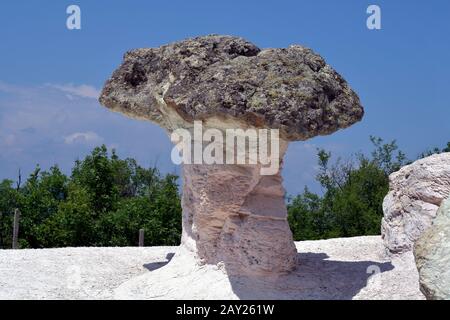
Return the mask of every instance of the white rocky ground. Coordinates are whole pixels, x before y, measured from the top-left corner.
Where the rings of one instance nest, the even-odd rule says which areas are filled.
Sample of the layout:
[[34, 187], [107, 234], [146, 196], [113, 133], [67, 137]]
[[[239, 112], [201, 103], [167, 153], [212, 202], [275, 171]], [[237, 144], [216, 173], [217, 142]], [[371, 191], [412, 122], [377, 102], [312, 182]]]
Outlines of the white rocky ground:
[[297, 242], [298, 256], [298, 267], [292, 274], [275, 278], [228, 277], [220, 267], [207, 266], [199, 267], [192, 262], [190, 256], [180, 251], [168, 264], [167, 262], [178, 249], [177, 247], [113, 248], [73, 248], [30, 250], [0, 250], [0, 299], [203, 299], [425, 299], [419, 290], [418, 274], [411, 251], [386, 261], [382, 239], [378, 236]]

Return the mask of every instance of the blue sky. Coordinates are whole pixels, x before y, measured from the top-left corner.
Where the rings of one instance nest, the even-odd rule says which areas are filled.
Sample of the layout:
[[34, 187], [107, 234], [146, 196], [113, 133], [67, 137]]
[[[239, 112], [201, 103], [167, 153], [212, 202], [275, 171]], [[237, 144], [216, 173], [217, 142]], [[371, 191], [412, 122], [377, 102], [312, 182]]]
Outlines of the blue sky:
[[[450, 103], [448, 97], [450, 89], [450, 0], [420, 1], [405, 0], [389, 1], [335, 0], [259, 1], [97, 1], [22, 1], [2, 1], [0, 12], [0, 178], [15, 178], [19, 167], [27, 175], [38, 162], [44, 169], [57, 162], [67, 173], [76, 158], [81, 158], [95, 146], [102, 143], [116, 148], [121, 156], [135, 157], [144, 166], [157, 165], [164, 172], [180, 172], [170, 161], [171, 144], [162, 129], [149, 123], [131, 120], [100, 107], [95, 98], [105, 81], [120, 63], [124, 52], [132, 48], [153, 47], [189, 37], [213, 33], [243, 36], [261, 47], [284, 47], [294, 43], [308, 46], [318, 53], [345, 78], [359, 95], [367, 113], [361, 123], [332, 135], [291, 144], [286, 158], [284, 174], [286, 188], [289, 194], [300, 192], [306, 184], [314, 190], [320, 190], [314, 182], [317, 147], [330, 149], [334, 154], [345, 156], [358, 151], [370, 152], [369, 134], [379, 136], [387, 140], [395, 139], [411, 159], [426, 148], [444, 146], [450, 139]], [[82, 13], [82, 30], [66, 29], [66, 7], [71, 4], [79, 5]], [[381, 7], [382, 30], [368, 30], [366, 26], [367, 8], [371, 3]]]

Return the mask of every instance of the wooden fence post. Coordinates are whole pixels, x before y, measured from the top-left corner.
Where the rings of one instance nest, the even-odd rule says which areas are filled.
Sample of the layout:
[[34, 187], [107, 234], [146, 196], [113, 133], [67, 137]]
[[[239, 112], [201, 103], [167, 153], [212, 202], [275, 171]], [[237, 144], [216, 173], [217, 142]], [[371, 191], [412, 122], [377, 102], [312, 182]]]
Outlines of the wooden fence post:
[[139, 247], [143, 247], [144, 245], [144, 229], [140, 229], [139, 232]]
[[20, 214], [20, 210], [16, 208], [14, 212], [14, 219], [13, 230], [13, 234], [12, 249], [18, 249], [18, 244], [19, 228]]

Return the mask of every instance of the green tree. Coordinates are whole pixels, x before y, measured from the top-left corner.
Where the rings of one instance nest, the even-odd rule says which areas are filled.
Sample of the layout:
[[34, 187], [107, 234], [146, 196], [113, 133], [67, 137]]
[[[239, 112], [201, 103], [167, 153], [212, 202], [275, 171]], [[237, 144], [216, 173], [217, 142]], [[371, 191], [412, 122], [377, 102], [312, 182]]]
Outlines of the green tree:
[[375, 148], [372, 152], [372, 162], [377, 166], [383, 170], [388, 175], [398, 170], [407, 163], [407, 160], [405, 154], [399, 150], [395, 140], [394, 140], [389, 143], [384, 143], [383, 139], [378, 137], [370, 136], [370, 139]]
[[15, 189], [11, 180], [3, 180], [0, 185], [0, 248], [11, 248], [12, 220], [14, 209], [19, 207], [21, 214], [19, 241], [22, 248], [28, 247], [35, 248], [73, 246], [137, 246], [139, 229], [145, 229], [145, 245], [175, 245], [179, 243], [181, 234], [181, 205], [176, 175], [162, 176], [156, 168], [143, 168], [133, 159], [120, 159], [113, 149], [110, 154], [104, 145], [96, 148], [82, 160], [77, 160], [69, 177], [65, 176], [56, 165], [48, 171], [42, 171], [38, 165], [21, 187], [19, 183]]
[[117, 202], [119, 199], [121, 185], [116, 182], [120, 182], [120, 174], [124, 173], [117, 169], [118, 167], [114, 167], [114, 161], [117, 157], [113, 152], [113, 159], [110, 158], [106, 146], [104, 145], [96, 148], [82, 161], [77, 160], [73, 169], [71, 178], [72, 182], [77, 184], [85, 188], [95, 201], [92, 204], [96, 215], [98, 216], [108, 211], [116, 209]]
[[20, 247], [26, 247], [39, 248], [44, 247], [40, 241], [41, 236], [41, 225], [58, 211], [59, 204], [65, 201], [68, 193], [67, 188], [68, 179], [60, 170], [57, 166], [52, 167], [49, 171], [43, 171], [37, 166], [33, 173], [30, 175], [25, 184], [20, 190], [20, 196], [18, 197], [17, 206], [21, 210], [20, 229]]
[[12, 242], [12, 232], [13, 214], [14, 210], [17, 206], [19, 200], [20, 194], [18, 190], [13, 187], [13, 181], [6, 179], [0, 182], [0, 248], [4, 249], [7, 248], [11, 248]]
[[88, 190], [77, 183], [70, 183], [68, 190], [68, 195], [67, 199], [59, 204], [57, 211], [54, 215], [50, 216], [38, 226], [39, 230], [38, 235], [39, 242], [42, 247], [88, 246], [97, 245], [97, 236], [95, 224], [96, 215], [92, 204], [95, 202]]
[[375, 147], [370, 158], [360, 153], [355, 156], [356, 160], [352, 159], [344, 161], [339, 158], [332, 164], [330, 162], [332, 154], [324, 150], [318, 150], [318, 159], [319, 171], [316, 178], [324, 190], [323, 196], [312, 193], [307, 189], [302, 193], [288, 202], [288, 218], [295, 240], [315, 239], [379, 234], [381, 219], [383, 215], [382, 202], [389, 189], [389, 174], [401, 168], [407, 161], [405, 155], [398, 148], [395, 141], [385, 144], [381, 138], [369, 137]]
[[357, 169], [351, 171], [347, 179], [342, 188], [333, 193], [333, 198], [329, 199], [330, 205], [328, 209], [330, 214], [332, 213], [335, 218], [335, 223], [333, 229], [333, 234], [345, 237], [363, 235], [375, 235], [380, 233], [380, 222], [383, 215], [382, 206], [382, 202], [388, 191], [388, 178], [385, 172], [372, 161], [363, 160]]
[[294, 237], [297, 241], [304, 240], [314, 240], [323, 238], [329, 231], [331, 222], [324, 214], [322, 200], [320, 196], [309, 191], [306, 186], [303, 193], [296, 196], [288, 201], [288, 221]]

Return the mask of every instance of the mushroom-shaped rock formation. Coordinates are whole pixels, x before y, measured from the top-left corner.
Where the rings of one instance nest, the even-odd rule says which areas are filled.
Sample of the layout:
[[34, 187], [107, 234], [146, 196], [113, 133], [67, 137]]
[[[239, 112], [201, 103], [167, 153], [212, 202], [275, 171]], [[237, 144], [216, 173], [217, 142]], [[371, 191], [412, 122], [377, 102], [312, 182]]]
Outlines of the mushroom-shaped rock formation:
[[[249, 139], [248, 130], [277, 129], [278, 136], [269, 135], [270, 153], [281, 163], [289, 141], [304, 140], [320, 135], [326, 135], [351, 125], [362, 118], [363, 110], [358, 97], [343, 78], [310, 49], [297, 45], [282, 49], [260, 49], [242, 38], [229, 36], [209, 35], [154, 48], [132, 50], [125, 54], [123, 63], [106, 83], [100, 97], [100, 104], [134, 118], [148, 120], [156, 123], [171, 133], [181, 128], [194, 133], [196, 121], [201, 121], [203, 131], [212, 128], [224, 133], [229, 129], [242, 129], [237, 135]], [[222, 265], [230, 274], [260, 274], [288, 272], [295, 267], [297, 253], [288, 224], [280, 169], [277, 165], [271, 174], [262, 174], [261, 168], [268, 163], [259, 160], [255, 163], [219, 163], [207, 164], [199, 162], [183, 163], [183, 224], [182, 247], [192, 251], [201, 263]], [[238, 150], [236, 146], [224, 145], [224, 154]], [[192, 143], [199, 142], [204, 148], [204, 137], [197, 138], [193, 133]]]

